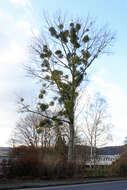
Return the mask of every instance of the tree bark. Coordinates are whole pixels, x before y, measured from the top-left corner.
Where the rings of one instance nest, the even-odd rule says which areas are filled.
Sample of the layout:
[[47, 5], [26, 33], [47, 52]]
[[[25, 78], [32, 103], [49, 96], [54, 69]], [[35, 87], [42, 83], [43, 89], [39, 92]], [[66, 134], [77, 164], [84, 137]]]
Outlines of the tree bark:
[[93, 158], [93, 146], [91, 142], [90, 153], [90, 168], [92, 168]]
[[74, 127], [72, 124], [70, 127], [70, 136], [68, 150], [68, 161], [70, 162], [74, 162], [75, 160], [75, 151], [74, 138], [75, 134], [74, 136]]

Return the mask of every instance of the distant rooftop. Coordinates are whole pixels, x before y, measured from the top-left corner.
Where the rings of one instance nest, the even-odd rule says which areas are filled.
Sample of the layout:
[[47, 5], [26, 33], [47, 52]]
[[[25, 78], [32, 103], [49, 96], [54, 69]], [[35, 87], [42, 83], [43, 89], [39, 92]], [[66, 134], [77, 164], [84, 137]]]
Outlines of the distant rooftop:
[[122, 146], [109, 146], [107, 147], [99, 148], [98, 151], [99, 154], [102, 155], [115, 155], [122, 154], [124, 152], [124, 148], [126, 147]]
[[[105, 147], [99, 148], [96, 149], [99, 155], [115, 155], [122, 154], [124, 152], [124, 148], [126, 147], [123, 146], [109, 146]], [[90, 151], [90, 146], [88, 146], [78, 145], [77, 148], [81, 151]]]

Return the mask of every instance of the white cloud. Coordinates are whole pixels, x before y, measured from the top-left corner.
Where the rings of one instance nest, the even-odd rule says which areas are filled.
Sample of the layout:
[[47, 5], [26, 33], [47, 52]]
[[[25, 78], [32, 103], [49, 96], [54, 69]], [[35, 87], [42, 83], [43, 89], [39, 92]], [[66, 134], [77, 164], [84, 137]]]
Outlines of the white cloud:
[[[9, 122], [6, 124], [2, 124], [4, 125], [8, 125], [9, 127], [4, 128], [6, 127], [4, 127], [0, 129], [0, 134], [1, 132], [0, 139], [0, 146], [2, 147], [9, 146], [9, 140], [11, 133], [11, 129], [13, 128], [10, 127], [10, 123]], [[1, 123], [0, 122], [0, 124], [1, 124]]]
[[26, 30], [30, 30], [31, 26], [29, 22], [21, 20], [22, 21], [18, 21], [17, 26], [18, 27], [21, 29], [23, 29], [25, 31]]
[[121, 87], [116, 84], [107, 82], [105, 81], [101, 78], [97, 77], [93, 77], [91, 88], [102, 93], [106, 98], [108, 102], [109, 106], [109, 110], [111, 114], [112, 118], [112, 122], [114, 126], [112, 130], [113, 140], [114, 138], [113, 144], [116, 145], [122, 144], [124, 140], [125, 136], [127, 136], [127, 126], [126, 128], [127, 120], [126, 114], [127, 112], [127, 102], [126, 100], [127, 94]]
[[14, 41], [12, 41], [9, 47], [4, 51], [0, 53], [0, 58], [1, 56], [0, 63], [1, 64], [16, 64], [22, 61], [24, 61], [25, 57], [25, 52], [24, 48], [19, 45]]
[[31, 23], [23, 20], [19, 21], [18, 21], [16, 25], [18, 29], [19, 29], [25, 33], [26, 33], [26, 35], [30, 36], [30, 37], [34, 35], [34, 36], [38, 36], [39, 34], [39, 30], [36, 28], [32, 28], [34, 27], [30, 24]]
[[[25, 20], [19, 20], [9, 12], [6, 12], [6, 10], [0, 9], [0, 42], [1, 40], [0, 47], [0, 118], [1, 116], [0, 123], [0, 146], [5, 146], [7, 142], [12, 130], [15, 126], [15, 123], [19, 117], [19, 116], [16, 109], [17, 108], [16, 101], [16, 94], [21, 95], [23, 94], [26, 99], [27, 97], [31, 98], [31, 90], [33, 86], [34, 86], [32, 82], [24, 77], [25, 73], [23, 71], [23, 64], [27, 62], [28, 60], [28, 55], [26, 50], [27, 50], [28, 45], [27, 43], [31, 36], [31, 30], [32, 26], [31, 22], [27, 17], [28, 12], [24, 6], [28, 6], [29, 1], [19, 0], [11, 0], [11, 3], [15, 3], [17, 5], [23, 5], [18, 7], [23, 11], [23, 19]], [[33, 31], [34, 29], [37, 33], [37, 29], [34, 28]]]
[[36, 28], [35, 27], [32, 31], [32, 35], [36, 36], [37, 38], [40, 34], [40, 33], [38, 29]]
[[30, 6], [31, 8], [31, 5], [29, 0], [10, 0], [11, 3], [18, 5], [26, 6]]

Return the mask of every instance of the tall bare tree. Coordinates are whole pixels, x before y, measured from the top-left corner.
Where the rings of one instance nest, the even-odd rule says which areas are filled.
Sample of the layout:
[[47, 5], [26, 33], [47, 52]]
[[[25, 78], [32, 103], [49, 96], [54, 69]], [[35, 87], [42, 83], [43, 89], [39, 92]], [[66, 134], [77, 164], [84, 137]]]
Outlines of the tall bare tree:
[[[45, 18], [46, 24], [42, 36], [35, 38], [33, 42], [32, 47], [34, 58], [34, 64], [27, 67], [27, 71], [34, 77], [38, 79], [42, 84], [42, 88], [39, 95], [39, 100], [38, 105], [39, 109], [33, 110], [28, 106], [24, 102], [24, 98], [21, 99], [22, 111], [35, 112], [45, 117], [45, 121], [41, 122], [41, 127], [46, 124], [60, 126], [66, 123], [70, 126], [69, 127], [70, 134], [69, 138], [68, 161], [74, 161], [75, 158], [74, 153], [74, 142], [75, 132], [74, 128], [75, 124], [75, 106], [76, 100], [79, 94], [80, 87], [85, 85], [87, 73], [89, 68], [99, 56], [103, 54], [108, 52], [114, 38], [114, 34], [107, 27], [98, 27], [95, 22], [89, 18], [81, 19], [66, 19], [58, 16], [52, 21]], [[48, 116], [45, 113], [49, 111], [51, 107], [60, 105], [60, 110], [53, 116]]]
[[111, 122], [110, 121], [110, 116], [108, 112], [108, 106], [106, 100], [101, 96], [98, 93], [94, 95], [87, 97], [86, 105], [85, 105], [82, 117], [83, 117], [83, 120], [81, 130], [82, 134], [85, 136], [85, 140], [90, 147], [90, 160], [91, 164], [95, 164], [97, 153], [96, 151], [98, 146], [104, 146], [108, 141], [112, 139], [110, 130], [112, 126]]

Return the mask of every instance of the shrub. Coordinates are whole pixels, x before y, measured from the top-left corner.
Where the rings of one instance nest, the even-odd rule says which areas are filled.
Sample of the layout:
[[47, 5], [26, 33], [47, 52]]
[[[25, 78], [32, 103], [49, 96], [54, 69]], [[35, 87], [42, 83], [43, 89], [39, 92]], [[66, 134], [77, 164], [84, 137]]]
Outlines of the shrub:
[[127, 176], [127, 151], [123, 153], [120, 158], [113, 163], [111, 168], [110, 171], [111, 175], [118, 176]]
[[48, 179], [52, 178], [62, 178], [75, 177], [73, 176], [79, 177], [84, 176], [84, 170], [85, 172], [84, 166], [86, 165], [79, 163], [75, 163], [75, 164], [70, 162], [68, 163], [66, 158], [60, 155], [62, 154], [58, 152], [57, 153], [56, 148], [37, 148], [20, 146], [20, 147], [15, 148], [14, 147], [10, 153], [9, 160], [5, 162], [3, 162], [2, 167], [2, 171], [4, 175], [5, 176], [9, 178], [22, 177], [39, 177]]
[[106, 166], [101, 167], [103, 166], [97, 166], [93, 168], [88, 168], [86, 169], [86, 173], [87, 177], [105, 177], [109, 176], [109, 168], [110, 167]]

